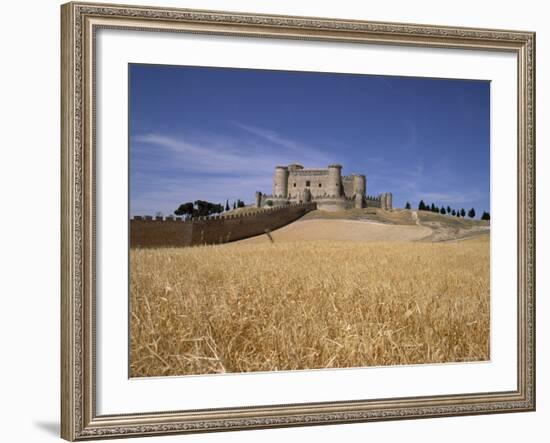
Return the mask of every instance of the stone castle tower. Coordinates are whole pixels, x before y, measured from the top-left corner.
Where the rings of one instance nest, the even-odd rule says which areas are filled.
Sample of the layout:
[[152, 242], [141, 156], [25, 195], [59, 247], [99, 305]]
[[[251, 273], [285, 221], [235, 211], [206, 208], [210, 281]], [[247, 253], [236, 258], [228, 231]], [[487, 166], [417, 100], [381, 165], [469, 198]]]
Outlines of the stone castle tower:
[[277, 166], [274, 173], [272, 195], [256, 194], [256, 206], [261, 207], [267, 205], [278, 206], [293, 203], [308, 202], [315, 201], [319, 209], [328, 210], [341, 210], [355, 208], [364, 208], [368, 206], [379, 207], [383, 209], [392, 209], [392, 193], [381, 194], [377, 197], [371, 197], [366, 195], [366, 175], [356, 174], [342, 176], [342, 166], [337, 164], [330, 165], [326, 168], [321, 169], [305, 168], [299, 164], [291, 164], [287, 166]]

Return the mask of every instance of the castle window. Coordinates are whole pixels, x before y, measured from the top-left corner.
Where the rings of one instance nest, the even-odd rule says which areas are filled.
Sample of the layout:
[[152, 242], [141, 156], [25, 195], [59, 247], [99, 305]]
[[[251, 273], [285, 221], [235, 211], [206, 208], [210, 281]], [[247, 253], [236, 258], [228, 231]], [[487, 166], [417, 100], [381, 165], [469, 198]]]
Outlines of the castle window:
[[310, 185], [310, 181], [306, 181], [306, 187], [309, 187]]
[[296, 183], [295, 184], [294, 182], [293, 187], [296, 187]]
[[319, 182], [318, 187], [322, 187], [322, 184], [320, 183]]

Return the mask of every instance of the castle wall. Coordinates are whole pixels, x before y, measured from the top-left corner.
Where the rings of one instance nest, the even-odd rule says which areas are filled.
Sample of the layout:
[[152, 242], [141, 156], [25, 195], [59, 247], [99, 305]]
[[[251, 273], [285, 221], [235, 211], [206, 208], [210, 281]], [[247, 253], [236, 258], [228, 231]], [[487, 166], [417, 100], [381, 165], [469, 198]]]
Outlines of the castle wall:
[[181, 220], [181, 218], [168, 219], [147, 217], [135, 217], [130, 222], [130, 246], [133, 247], [139, 246], [152, 247], [164, 246], [169, 245], [175, 247], [187, 246], [191, 244], [192, 234], [192, 224]]
[[355, 188], [354, 180], [354, 176], [343, 176], [342, 179], [343, 189], [344, 195], [348, 197], [352, 197], [354, 195], [355, 191], [354, 186]]
[[298, 198], [299, 194], [307, 188], [307, 182], [309, 181], [309, 187], [312, 197], [321, 196], [327, 194], [329, 182], [329, 177], [328, 170], [318, 169], [307, 169], [303, 170], [289, 171], [288, 182], [288, 192], [289, 198]]
[[292, 204], [285, 206], [261, 209], [249, 213], [212, 217], [205, 217], [184, 221], [180, 219], [171, 219], [135, 217], [130, 221], [130, 244], [131, 248], [142, 247], [176, 247], [224, 243], [263, 234], [267, 230], [274, 230], [294, 221], [316, 208], [316, 203]]
[[366, 206], [368, 207], [372, 207], [381, 208], [382, 206], [381, 197], [367, 196], [366, 199]]
[[286, 167], [281, 166], [276, 167], [274, 178], [273, 194], [269, 196], [261, 194], [259, 201], [259, 206], [264, 207], [267, 201], [271, 201], [271, 206], [279, 206], [291, 203], [304, 203], [308, 201], [307, 192], [311, 193], [311, 200], [317, 203], [319, 209], [331, 211], [356, 208], [375, 207], [383, 209], [392, 209], [392, 193], [381, 194], [375, 197], [367, 195], [366, 179], [365, 175], [357, 174], [346, 176], [341, 175], [341, 165], [336, 164], [330, 165], [325, 169], [305, 169], [302, 165], [292, 164]]

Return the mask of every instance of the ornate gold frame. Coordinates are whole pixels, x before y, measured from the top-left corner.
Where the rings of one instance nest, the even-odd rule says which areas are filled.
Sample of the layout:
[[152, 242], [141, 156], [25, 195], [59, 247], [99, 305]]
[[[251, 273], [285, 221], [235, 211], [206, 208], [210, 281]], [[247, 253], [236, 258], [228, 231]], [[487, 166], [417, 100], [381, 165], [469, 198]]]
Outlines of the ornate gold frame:
[[[533, 411], [535, 407], [535, 34], [531, 32], [478, 29], [296, 17], [101, 4], [69, 3], [61, 6], [62, 144], [62, 206], [61, 397], [61, 436], [69, 440], [182, 433], [357, 422], [522, 411]], [[219, 409], [106, 416], [97, 416], [95, 409], [94, 328], [95, 246], [94, 206], [95, 202], [94, 139], [94, 32], [105, 27], [123, 29], [315, 40], [506, 51], [516, 53], [518, 61], [518, 362], [517, 391], [441, 396]]]

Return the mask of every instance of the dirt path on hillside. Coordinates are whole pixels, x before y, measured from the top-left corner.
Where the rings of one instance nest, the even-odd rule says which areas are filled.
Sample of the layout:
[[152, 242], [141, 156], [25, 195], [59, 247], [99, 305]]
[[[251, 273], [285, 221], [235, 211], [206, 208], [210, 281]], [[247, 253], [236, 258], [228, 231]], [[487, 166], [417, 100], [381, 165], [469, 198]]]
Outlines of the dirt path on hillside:
[[[422, 239], [431, 235], [432, 230], [427, 227], [412, 225], [392, 225], [366, 221], [344, 220], [333, 220], [314, 219], [310, 220], [299, 220], [270, 233], [274, 242], [286, 242], [310, 240], [333, 240], [373, 242], [377, 241], [413, 241]], [[254, 243], [271, 242], [267, 235], [262, 235], [242, 240], [235, 243]]]
[[422, 226], [426, 227], [431, 230], [431, 234], [421, 240], [423, 241], [434, 242], [442, 242], [464, 240], [484, 235], [488, 235], [491, 229], [487, 226], [473, 226], [467, 229], [457, 227], [445, 226], [440, 223], [428, 222], [423, 222]]

